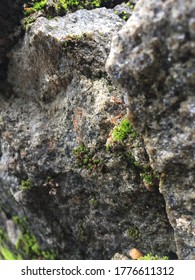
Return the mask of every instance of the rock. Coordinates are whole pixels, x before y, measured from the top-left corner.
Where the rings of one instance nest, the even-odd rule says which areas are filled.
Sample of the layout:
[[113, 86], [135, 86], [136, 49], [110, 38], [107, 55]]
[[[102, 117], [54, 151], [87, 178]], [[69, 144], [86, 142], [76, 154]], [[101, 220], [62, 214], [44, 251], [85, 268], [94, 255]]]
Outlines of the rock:
[[122, 254], [116, 253], [112, 258], [112, 260], [129, 260], [126, 256]]
[[17, 241], [21, 234], [21, 231], [20, 230], [13, 221], [14, 220], [7, 220], [6, 223], [6, 227], [9, 239], [10, 240], [12, 244], [16, 245]]
[[160, 190], [165, 199], [167, 215], [174, 229], [174, 233], [177, 249], [177, 253], [180, 259], [195, 259], [195, 219], [194, 212], [195, 208], [194, 191], [195, 164], [194, 155], [195, 148], [194, 144], [195, 102], [194, 93], [195, 85], [194, 81], [195, 51], [195, 30], [195, 4], [193, 0], [179, 1], [153, 1], [138, 1], [133, 14], [129, 20], [113, 39], [111, 50], [107, 63], [107, 69], [113, 80], [127, 90], [128, 108], [135, 126], [143, 136], [150, 162], [153, 169], [161, 173]]
[[[161, 255], [169, 255], [170, 250], [175, 252], [173, 231], [167, 219], [163, 197], [160, 193], [150, 192], [145, 188], [140, 173], [149, 163], [142, 139], [135, 131], [120, 142], [115, 141], [111, 147], [105, 147], [107, 139], [115, 126], [119, 126], [125, 115], [126, 106], [122, 100], [123, 92], [112, 84], [105, 70], [105, 63], [110, 50], [111, 36], [123, 27], [124, 21], [111, 11], [104, 8], [90, 11], [81, 10], [63, 17], [50, 20], [42, 17], [38, 18], [22, 39], [9, 54], [10, 60], [8, 77], [14, 93], [7, 101], [0, 94], [0, 132], [1, 136], [0, 171], [0, 182], [3, 187], [0, 191], [1, 211], [6, 212], [7, 218], [13, 219], [13, 215], [25, 215], [30, 229], [45, 250], [55, 250], [58, 259], [110, 259], [117, 251], [121, 254], [135, 246], [145, 253], [152, 252]], [[6, 229], [3, 222], [2, 228]]]
[[143, 254], [136, 248], [134, 248], [129, 251], [129, 255], [133, 260], [137, 260], [142, 257], [143, 257]]

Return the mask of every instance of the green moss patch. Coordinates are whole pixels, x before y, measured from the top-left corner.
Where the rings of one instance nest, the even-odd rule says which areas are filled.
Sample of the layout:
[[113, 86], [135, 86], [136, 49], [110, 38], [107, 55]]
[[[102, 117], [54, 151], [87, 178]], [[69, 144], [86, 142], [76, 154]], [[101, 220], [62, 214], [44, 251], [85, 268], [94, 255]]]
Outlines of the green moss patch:
[[152, 253], [148, 253], [148, 254], [138, 259], [141, 260], [168, 260], [168, 257], [166, 256], [160, 257], [156, 255], [152, 255]]
[[30, 179], [26, 179], [28, 180], [21, 180], [21, 182], [20, 189], [26, 191], [26, 190], [30, 190], [31, 188], [31, 183]]
[[46, 251], [42, 250], [35, 236], [29, 231], [27, 227], [27, 223], [25, 218], [22, 218], [22, 219], [17, 216], [14, 216], [13, 219], [15, 223], [19, 226], [21, 231], [21, 235], [18, 240], [15, 246], [16, 250], [24, 256], [24, 258], [29, 259], [55, 259], [56, 257], [55, 253], [52, 251]]
[[50, 13], [48, 9], [55, 11], [54, 14], [57, 15], [62, 15], [67, 13], [68, 12], [75, 12], [76, 10], [83, 9], [91, 9], [103, 7], [112, 8], [117, 5], [123, 3], [121, 2], [126, 2], [131, 7], [133, 7], [132, 1], [122, 0], [117, 1], [115, 0], [91, 0], [93, 1], [87, 0], [59, 0], [53, 3], [52, 7], [49, 6], [47, 0], [32, 0], [30, 1], [26, 1], [26, 3], [24, 7], [24, 16], [28, 16], [39, 11], [41, 11], [46, 14]]
[[83, 144], [78, 147], [74, 148], [73, 153], [75, 157], [76, 161], [76, 166], [82, 168], [86, 169], [91, 171], [96, 169], [102, 165], [102, 160], [96, 156], [95, 151], [93, 151], [88, 147]]
[[128, 119], [123, 119], [119, 124], [115, 126], [112, 132], [113, 140], [116, 141], [122, 142], [123, 141], [128, 137], [130, 137], [130, 140], [134, 140], [135, 138], [139, 136], [138, 132], [134, 129], [132, 125], [129, 121]]
[[0, 254], [2, 257], [2, 259], [7, 260], [22, 260], [22, 256], [18, 254], [16, 254], [9, 249], [5, 246], [1, 246], [0, 244]]
[[13, 216], [12, 219], [20, 230], [21, 232], [20, 236], [17, 241], [15, 245], [12, 244], [9, 239], [6, 232], [1, 228], [0, 229], [0, 259], [7, 260], [15, 260], [30, 259], [28, 260], [35, 259], [40, 259], [51, 260], [56, 259], [56, 254], [51, 250], [46, 251], [42, 249], [38, 242], [38, 241], [34, 234], [31, 233], [27, 226], [27, 222], [25, 218], [21, 218], [17, 216]]

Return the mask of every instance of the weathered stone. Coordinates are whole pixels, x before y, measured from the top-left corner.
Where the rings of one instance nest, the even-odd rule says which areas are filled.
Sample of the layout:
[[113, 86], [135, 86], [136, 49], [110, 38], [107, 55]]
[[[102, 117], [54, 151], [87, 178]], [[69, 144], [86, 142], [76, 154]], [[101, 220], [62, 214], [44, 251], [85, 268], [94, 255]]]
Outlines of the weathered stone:
[[121, 143], [115, 143], [109, 152], [105, 146], [115, 123], [123, 117], [126, 109], [122, 99], [123, 91], [118, 90], [110, 81], [105, 70], [105, 63], [110, 50], [111, 36], [121, 28], [124, 23], [113, 11], [104, 8], [90, 11], [82, 10], [64, 17], [50, 20], [40, 17], [26, 33], [24, 39], [10, 52], [9, 81], [12, 85], [14, 93], [7, 101], [1, 97], [0, 108], [1, 112], [0, 125], [1, 140], [0, 177], [2, 186], [0, 198], [1, 209], [12, 217], [14, 211], [21, 216], [24, 210], [30, 228], [45, 249], [53, 249], [61, 259], [110, 259], [117, 252], [122, 254], [137, 246], [145, 255], [149, 252], [160, 255], [169, 255], [171, 251], [175, 252], [173, 232], [166, 216], [163, 197], [159, 192], [151, 192], [146, 189], [140, 176], [141, 170], [149, 164], [141, 136], [134, 140], [128, 139]]
[[195, 85], [194, 81], [195, 57], [195, 4], [193, 0], [179, 1], [160, 1], [156, 0], [146, 1], [140, 0], [136, 6], [133, 15], [126, 24], [113, 39], [111, 51], [107, 64], [107, 69], [110, 75], [116, 82], [121, 84], [128, 92], [127, 97], [129, 105], [129, 118], [133, 121], [135, 126], [142, 134], [152, 167], [162, 174], [161, 179], [160, 190], [165, 199], [167, 212], [170, 221], [173, 226], [178, 256], [182, 259], [195, 259], [195, 190], [194, 186], [195, 168], [195, 129], [195, 100], [194, 95]]

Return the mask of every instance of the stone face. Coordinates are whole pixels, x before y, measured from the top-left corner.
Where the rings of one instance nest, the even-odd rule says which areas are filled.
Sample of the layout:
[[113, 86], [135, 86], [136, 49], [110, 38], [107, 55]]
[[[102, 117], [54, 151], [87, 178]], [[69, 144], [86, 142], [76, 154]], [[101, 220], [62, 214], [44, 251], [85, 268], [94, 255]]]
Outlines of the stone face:
[[136, 6], [133, 15], [113, 39], [111, 50], [107, 63], [107, 70], [112, 78], [126, 89], [129, 109], [129, 116], [143, 136], [152, 167], [162, 174], [161, 179], [160, 190], [166, 200], [166, 208], [169, 219], [174, 229], [174, 233], [179, 259], [195, 259], [195, 190], [194, 186], [195, 166], [195, 129], [195, 100], [194, 95], [195, 85], [194, 81], [195, 75], [195, 34], [195, 4], [193, 0], [181, 1], [153, 1], [139, 1]]
[[148, 158], [141, 137], [115, 145], [110, 151], [105, 146], [112, 129], [125, 113], [125, 105], [122, 100], [123, 91], [118, 90], [111, 82], [105, 71], [105, 63], [110, 50], [111, 36], [119, 30], [125, 22], [111, 11], [104, 8], [91, 11], [82, 10], [64, 17], [50, 20], [39, 18], [27, 32], [25, 36], [9, 54], [10, 60], [8, 78], [13, 88], [13, 95], [7, 100], [0, 95], [0, 132], [1, 136], [0, 163], [0, 180], [2, 187], [0, 191], [1, 214], [4, 218], [1, 222], [1, 227], [6, 230], [6, 219], [11, 220], [13, 215], [26, 216], [30, 229], [45, 249], [53, 249], [61, 259], [110, 259], [116, 253], [125, 254], [130, 248], [137, 247], [145, 254], [149, 252], [160, 255], [167, 255], [175, 250], [173, 231], [167, 219], [163, 197], [159, 192], [151, 192], [147, 190], [140, 175], [143, 166], [148, 165]]
[[[84, 76], [89, 77], [93, 76], [97, 78], [105, 74], [105, 61], [109, 51], [107, 43], [107, 37], [111, 29], [121, 27], [122, 21], [110, 11], [108, 13], [105, 8], [98, 13], [85, 10], [70, 14], [62, 18], [57, 18], [49, 21], [44, 17], [39, 18], [24, 39], [21, 49], [13, 54], [16, 63], [10, 72], [8, 80], [14, 85], [14, 91], [20, 94], [27, 94], [30, 96], [36, 96], [37, 100], [41, 100], [45, 101], [54, 99], [58, 93], [69, 85], [74, 75], [74, 71], [80, 71]], [[23, 77], [24, 83], [20, 84], [17, 81]], [[97, 39], [93, 37], [95, 31]], [[98, 39], [99, 45], [95, 44]], [[51, 47], [55, 44], [55, 48]], [[37, 59], [38, 56], [42, 59]]]

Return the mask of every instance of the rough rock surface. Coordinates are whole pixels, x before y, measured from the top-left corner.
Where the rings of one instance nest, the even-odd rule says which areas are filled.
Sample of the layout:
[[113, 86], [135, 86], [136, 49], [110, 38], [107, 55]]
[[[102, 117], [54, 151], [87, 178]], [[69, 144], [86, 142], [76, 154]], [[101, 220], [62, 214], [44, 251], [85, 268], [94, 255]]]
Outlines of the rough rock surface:
[[173, 231], [167, 219], [163, 196], [158, 192], [151, 192], [146, 189], [140, 176], [140, 167], [136, 166], [132, 160], [132, 156], [142, 165], [148, 165], [148, 158], [140, 137], [131, 143], [116, 145], [111, 151], [107, 151], [105, 145], [116, 120], [124, 114], [125, 108], [121, 98], [122, 93], [110, 81], [105, 71], [105, 63], [109, 53], [112, 34], [120, 29], [125, 22], [112, 12], [104, 8], [91, 11], [82, 10], [64, 17], [50, 20], [39, 18], [21, 41], [10, 53], [9, 80], [13, 87], [13, 92], [10, 98], [6, 99], [0, 94], [0, 132], [1, 136], [0, 155], [0, 180], [1, 228], [8, 231], [12, 244], [17, 240], [19, 229], [11, 227], [14, 215], [25, 215], [29, 223], [29, 229], [33, 232], [44, 249], [54, 249], [58, 258], [69, 259], [110, 259], [117, 252], [123, 254], [133, 247], [138, 247], [145, 255], [149, 252], [163, 256], [175, 251]]
[[152, 167], [161, 173], [160, 190], [166, 200], [166, 210], [174, 232], [178, 257], [182, 259], [195, 259], [195, 188], [194, 184], [195, 170], [195, 74], [195, 4], [193, 0], [179, 1], [160, 1], [156, 0], [144, 1], [140, 0], [136, 6], [134, 13], [127, 23], [113, 39], [111, 50], [107, 64], [107, 69], [111, 77], [126, 89], [129, 103], [129, 118], [133, 121], [135, 126], [142, 134]]

